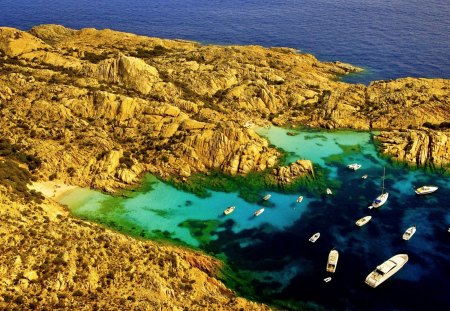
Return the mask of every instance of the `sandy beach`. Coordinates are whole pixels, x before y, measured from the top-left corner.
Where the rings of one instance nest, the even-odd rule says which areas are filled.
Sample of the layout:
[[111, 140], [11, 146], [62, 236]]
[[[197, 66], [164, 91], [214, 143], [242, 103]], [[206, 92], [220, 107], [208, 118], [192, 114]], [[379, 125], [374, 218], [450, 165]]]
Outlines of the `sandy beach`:
[[79, 189], [80, 187], [65, 184], [59, 181], [49, 181], [45, 182], [35, 182], [28, 186], [29, 188], [42, 193], [45, 197], [58, 201], [59, 198], [75, 190], [75, 189]]

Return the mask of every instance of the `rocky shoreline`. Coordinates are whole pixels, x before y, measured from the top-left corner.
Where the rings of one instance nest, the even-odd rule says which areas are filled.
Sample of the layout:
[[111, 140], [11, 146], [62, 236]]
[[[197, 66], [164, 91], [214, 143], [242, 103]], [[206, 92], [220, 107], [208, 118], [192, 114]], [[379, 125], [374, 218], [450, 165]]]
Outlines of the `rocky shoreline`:
[[[361, 69], [339, 62], [320, 62], [313, 56], [287, 48], [266, 48], [259, 46], [229, 46], [201, 45], [195, 42], [153, 38], [107, 30], [86, 29], [76, 30], [57, 25], [40, 25], [27, 32], [0, 26], [0, 101], [1, 127], [0, 160], [12, 167], [11, 160], [21, 164], [13, 169], [23, 182], [1, 184], [2, 196], [7, 198], [0, 211], [6, 215], [14, 215], [1, 239], [7, 265], [1, 265], [0, 281], [6, 287], [0, 298], [0, 305], [12, 306], [16, 300], [36, 304], [32, 297], [57, 275], [61, 281], [40, 297], [45, 300], [51, 295], [49, 306], [58, 305], [57, 293], [80, 290], [83, 295], [71, 297], [71, 305], [91, 289], [78, 289], [78, 282], [73, 279], [80, 267], [63, 253], [60, 257], [72, 270], [70, 277], [61, 272], [36, 279], [31, 271], [38, 271], [45, 260], [38, 256], [23, 266], [24, 259], [11, 258], [13, 253], [22, 253], [26, 249], [18, 243], [26, 238], [36, 242], [36, 237], [21, 229], [41, 224], [28, 217], [27, 208], [54, 233], [62, 228], [73, 234], [86, 230], [86, 224], [69, 218], [64, 225], [56, 218], [49, 217], [40, 205], [42, 198], [24, 194], [23, 184], [30, 180], [42, 182], [53, 181], [111, 192], [136, 184], [146, 171], [161, 178], [184, 182], [197, 173], [206, 174], [212, 170], [231, 175], [243, 175], [253, 172], [271, 172], [274, 183], [285, 185], [300, 178], [314, 176], [313, 159], [300, 161], [284, 167], [279, 163], [282, 154], [254, 131], [254, 126], [305, 126], [310, 128], [372, 130], [382, 131], [375, 138], [379, 143], [381, 152], [399, 161], [421, 166], [428, 166], [448, 171], [450, 143], [449, 120], [450, 80], [407, 78], [390, 81], [374, 81], [369, 86], [344, 83], [338, 77]], [[230, 297], [227, 290], [218, 283], [205, 297]], [[80, 242], [90, 246], [80, 248], [87, 254], [99, 244], [87, 244], [88, 234], [80, 234]], [[246, 310], [264, 310], [268, 308], [243, 301]], [[106, 251], [111, 259], [123, 255], [120, 250]], [[96, 272], [108, 279], [107, 266]], [[22, 216], [13, 213], [8, 204], [16, 205]], [[192, 295], [182, 302], [194, 304]], [[221, 298], [217, 298], [211, 306], [221, 305]], [[134, 284], [132, 279], [119, 279], [127, 284]], [[59, 253], [68, 246], [61, 245], [55, 252]], [[51, 201], [45, 200], [46, 206], [56, 206]], [[175, 296], [169, 302], [178, 306]], [[223, 309], [237, 309], [236, 304]], [[124, 299], [124, 293], [115, 293]], [[114, 239], [126, 239], [117, 235]], [[157, 247], [148, 242], [148, 247]], [[184, 274], [190, 271], [187, 265]]]
[[[340, 82], [336, 76], [360, 70], [340, 62], [324, 63], [307, 54], [299, 54], [292, 49], [251, 46], [203, 46], [197, 43], [177, 40], [164, 40], [105, 30], [86, 29], [74, 30], [55, 25], [43, 25], [26, 32], [6, 27], [0, 28], [0, 59], [2, 66], [0, 73], [0, 94], [2, 121], [1, 134], [42, 160], [38, 175], [39, 180], [58, 179], [69, 184], [112, 191], [137, 182], [142, 172], [150, 172], [164, 179], [175, 176], [181, 181], [198, 172], [205, 173], [212, 169], [232, 175], [264, 170], [276, 166], [280, 153], [254, 132], [250, 125], [302, 125], [315, 128], [373, 130], [387, 130], [376, 137], [386, 154], [418, 165], [431, 164], [445, 167], [449, 160], [442, 152], [450, 146], [447, 139], [448, 129], [432, 130], [422, 127], [426, 123], [438, 126], [449, 120], [450, 82], [443, 79], [401, 79], [393, 81], [376, 81], [367, 86]], [[407, 146], [431, 131], [436, 139], [431, 139], [419, 160], [405, 144], [405, 135], [393, 130], [410, 130], [419, 134], [409, 136]]]

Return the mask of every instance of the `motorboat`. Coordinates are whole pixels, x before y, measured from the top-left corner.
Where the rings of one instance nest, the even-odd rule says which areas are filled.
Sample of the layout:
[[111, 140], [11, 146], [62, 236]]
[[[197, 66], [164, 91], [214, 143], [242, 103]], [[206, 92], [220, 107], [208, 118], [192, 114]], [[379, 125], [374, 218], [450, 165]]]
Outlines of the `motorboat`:
[[436, 186], [422, 186], [416, 189], [415, 188], [415, 193], [419, 195], [423, 195], [432, 193], [438, 190], [438, 187]]
[[298, 203], [301, 203], [303, 199], [303, 196], [299, 196], [297, 200]]
[[337, 265], [338, 261], [339, 255], [338, 251], [336, 249], [332, 249], [329, 254], [327, 264], [326, 270], [331, 273], [334, 273], [336, 270]]
[[235, 206], [230, 206], [226, 209], [225, 209], [223, 213], [226, 215], [230, 214], [231, 213], [235, 210]]
[[258, 216], [264, 212], [264, 208], [262, 208], [258, 210], [254, 213], [254, 216]]
[[332, 190], [329, 188], [327, 188], [326, 191], [327, 194], [330, 195], [332, 194]]
[[360, 178], [365, 179], [369, 178], [368, 177], [368, 176], [369, 175], [365, 174]]
[[265, 201], [267, 201], [271, 196], [272, 195], [268, 194], [264, 196], [263, 199]]
[[353, 163], [346, 166], [348, 167], [348, 168], [354, 171], [359, 170], [357, 169], [361, 168], [361, 165], [357, 163]]
[[403, 237], [404, 240], [408, 240], [415, 234], [416, 230], [416, 226], [412, 226], [410, 227], [404, 232]]
[[311, 242], [314, 243], [319, 239], [320, 235], [320, 233], [318, 232], [314, 234], [309, 238], [310, 243]]
[[365, 283], [374, 288], [375, 288], [385, 281], [401, 269], [405, 264], [408, 260], [408, 254], [397, 254], [384, 262], [380, 265], [365, 278]]
[[360, 227], [368, 223], [372, 218], [372, 216], [366, 216], [361, 218], [356, 221], [356, 225]]
[[324, 277], [324, 282], [328, 283], [329, 282], [333, 279], [330, 277], [326, 277], [325, 279]]

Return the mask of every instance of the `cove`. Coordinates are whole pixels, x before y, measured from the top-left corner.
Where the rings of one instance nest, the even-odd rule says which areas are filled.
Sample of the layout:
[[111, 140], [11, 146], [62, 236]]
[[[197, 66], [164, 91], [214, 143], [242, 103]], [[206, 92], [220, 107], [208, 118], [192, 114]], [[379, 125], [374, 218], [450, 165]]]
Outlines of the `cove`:
[[[432, 304], [437, 309], [450, 309], [449, 286], [445, 283], [450, 277], [450, 234], [446, 231], [450, 224], [450, 194], [447, 177], [422, 169], [410, 169], [404, 165], [393, 163], [378, 154], [371, 132], [296, 130], [272, 127], [268, 129], [259, 129], [258, 133], [287, 152], [286, 163], [301, 159], [311, 159], [315, 167], [325, 172], [326, 186], [332, 189], [333, 195], [326, 195], [325, 191], [312, 192], [301, 186], [295, 194], [272, 192], [262, 188], [261, 198], [269, 192], [272, 196], [267, 202], [248, 203], [236, 193], [210, 191], [210, 197], [202, 198], [179, 190], [149, 175], [144, 179], [142, 189], [126, 197], [113, 197], [87, 189], [76, 190], [60, 198], [60, 203], [67, 205], [74, 215], [94, 221], [131, 235], [158, 240], [163, 240], [196, 248], [224, 260], [229, 267], [224, 275], [224, 281], [241, 295], [287, 309], [350, 310], [422, 310]], [[401, 270], [377, 289], [373, 289], [364, 284], [365, 277], [379, 264], [397, 253], [408, 253], [409, 261]], [[325, 270], [328, 253], [334, 247], [341, 253], [337, 269], [330, 283], [323, 282], [323, 278], [330, 275]], [[383, 167], [386, 171], [385, 186], [390, 195], [387, 203], [378, 209], [367, 209], [373, 199], [380, 194]], [[416, 196], [413, 188], [432, 183], [440, 188], [437, 192], [427, 196]], [[402, 239], [403, 232], [411, 225], [417, 225], [417, 233], [408, 242]], [[373, 219], [361, 229], [355, 225], [355, 220], [370, 214]], [[319, 240], [313, 244], [307, 240], [314, 232], [322, 232]], [[358, 163], [363, 166], [355, 172], [346, 168], [349, 163]], [[235, 212], [223, 216], [223, 211], [230, 205], [236, 206]], [[254, 212], [262, 207], [266, 210], [258, 217], [253, 216]], [[295, 201], [300, 194], [305, 198], [300, 204]], [[367, 173], [368, 179], [360, 178]]]

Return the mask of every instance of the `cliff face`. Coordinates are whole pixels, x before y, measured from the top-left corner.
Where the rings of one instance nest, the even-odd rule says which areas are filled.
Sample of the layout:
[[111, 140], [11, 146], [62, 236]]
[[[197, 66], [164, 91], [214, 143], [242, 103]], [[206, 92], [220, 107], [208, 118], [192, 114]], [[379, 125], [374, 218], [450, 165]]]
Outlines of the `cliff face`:
[[[99, 188], [109, 191], [134, 183], [143, 172], [151, 172], [163, 178], [176, 177], [181, 180], [195, 173], [215, 169], [231, 174], [242, 174], [274, 167], [280, 154], [253, 131], [252, 126], [300, 124], [315, 127], [389, 130], [377, 136], [383, 152], [397, 159], [420, 165], [433, 165], [446, 168], [449, 162], [449, 117], [450, 82], [442, 79], [404, 79], [374, 82], [368, 86], [347, 84], [337, 80], [336, 76], [360, 70], [347, 64], [320, 62], [312, 56], [286, 48], [265, 48], [258, 46], [202, 46], [194, 42], [152, 38], [106, 30], [85, 29], [75, 30], [55, 25], [42, 25], [27, 32], [5, 27], [0, 27], [0, 135], [8, 140], [0, 140], [1, 156], [25, 159], [36, 180], [58, 179], [70, 184]], [[88, 223], [72, 219], [48, 201], [43, 204], [12, 202], [10, 198], [24, 197], [22, 186], [13, 197], [10, 183], [0, 189], [0, 211], [2, 222], [0, 229], [0, 308], [44, 306], [50, 309], [67, 306], [83, 309], [94, 303], [101, 309], [125, 309], [264, 310], [268, 307], [250, 303], [236, 297], [212, 276], [219, 263], [210, 258], [178, 249], [130, 239]], [[301, 176], [314, 174], [310, 161], [298, 161], [288, 166], [273, 168], [273, 176], [280, 185]]]
[[[279, 154], [245, 125], [251, 122], [257, 125], [303, 124], [315, 127], [368, 129], [419, 128], [426, 122], [439, 123], [448, 120], [449, 81], [440, 79], [407, 79], [374, 82], [368, 87], [343, 83], [336, 80], [336, 75], [359, 71], [354, 67], [340, 63], [323, 63], [308, 55], [285, 48], [265, 48], [257, 46], [202, 46], [193, 42], [157, 39], [112, 31], [91, 29], [73, 30], [54, 25], [44, 25], [32, 29], [29, 33], [9, 28], [0, 28], [0, 47], [2, 67], [0, 73], [0, 99], [2, 103], [2, 134], [34, 152], [36, 156], [45, 160], [39, 170], [40, 178], [56, 177], [69, 183], [105, 189], [111, 189], [133, 183], [142, 172], [149, 171], [162, 177], [177, 176], [181, 179], [194, 173], [217, 169], [234, 175], [273, 167]], [[445, 164], [447, 160], [443, 158], [439, 162]]]
[[381, 143], [381, 152], [399, 161], [408, 163], [419, 166], [428, 166], [436, 168], [440, 168], [447, 170], [448, 163], [450, 163], [450, 133], [425, 129], [427, 130], [395, 130], [391, 132], [383, 132], [377, 136], [377, 140]]

